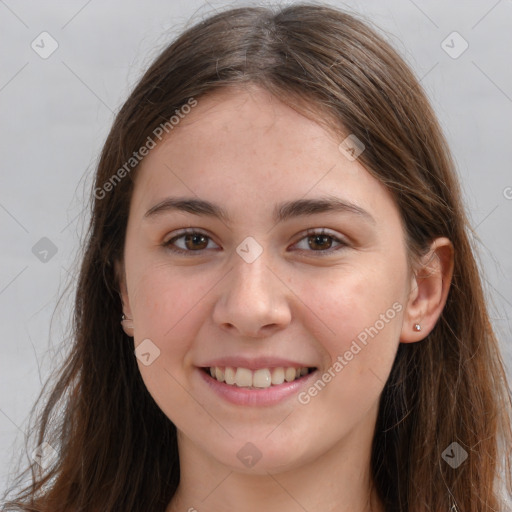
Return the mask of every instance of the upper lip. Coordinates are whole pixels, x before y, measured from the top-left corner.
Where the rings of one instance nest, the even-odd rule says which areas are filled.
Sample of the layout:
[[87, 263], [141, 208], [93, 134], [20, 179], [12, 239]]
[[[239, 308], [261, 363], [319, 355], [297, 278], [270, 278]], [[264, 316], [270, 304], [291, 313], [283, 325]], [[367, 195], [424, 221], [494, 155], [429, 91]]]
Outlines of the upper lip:
[[287, 367], [302, 368], [304, 367], [311, 368], [315, 365], [274, 357], [266, 357], [248, 358], [237, 356], [239, 357], [224, 357], [211, 360], [199, 366], [202, 367], [225, 367], [246, 368], [251, 370], [255, 370], [265, 368]]

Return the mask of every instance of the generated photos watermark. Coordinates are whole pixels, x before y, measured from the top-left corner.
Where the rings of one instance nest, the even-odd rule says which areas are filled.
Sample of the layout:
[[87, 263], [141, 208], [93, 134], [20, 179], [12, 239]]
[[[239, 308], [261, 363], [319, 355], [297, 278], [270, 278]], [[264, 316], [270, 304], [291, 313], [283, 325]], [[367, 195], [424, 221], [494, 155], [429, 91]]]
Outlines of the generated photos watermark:
[[341, 355], [338, 355], [335, 362], [305, 391], [299, 393], [298, 398], [299, 403], [306, 405], [334, 378], [342, 371], [367, 344], [370, 338], [373, 339], [403, 308], [402, 303], [396, 302], [385, 313], [381, 314], [372, 326], [366, 328], [358, 334], [356, 338], [352, 342], [350, 348]]
[[97, 187], [94, 191], [94, 196], [99, 200], [104, 199], [107, 195], [107, 193], [112, 191], [119, 182], [130, 173], [157, 144], [156, 139], [161, 141], [163, 137], [174, 129], [186, 115], [190, 113], [193, 107], [197, 106], [198, 102], [195, 98], [190, 98], [187, 102], [178, 109], [174, 110], [176, 115], [171, 116], [167, 121], [159, 125], [153, 130], [152, 135], [148, 136], [145, 143], [138, 150], [133, 152], [132, 156], [100, 187]]

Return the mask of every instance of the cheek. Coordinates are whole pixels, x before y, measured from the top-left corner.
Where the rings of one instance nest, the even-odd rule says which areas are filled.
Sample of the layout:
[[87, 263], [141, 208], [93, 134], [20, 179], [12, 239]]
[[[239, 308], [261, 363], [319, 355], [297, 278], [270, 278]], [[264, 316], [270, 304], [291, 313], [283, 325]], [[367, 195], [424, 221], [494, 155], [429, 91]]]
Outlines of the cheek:
[[[328, 360], [315, 382], [298, 398], [308, 414], [313, 417], [320, 417], [329, 411], [329, 420], [324, 432], [327, 439], [339, 435], [339, 430], [348, 429], [353, 422], [365, 417], [368, 411], [377, 404], [392, 367], [399, 341], [402, 310], [400, 302], [394, 300], [395, 294], [385, 287], [380, 290], [370, 287], [368, 281], [352, 278], [345, 281], [337, 290], [321, 293], [316, 290], [310, 296], [308, 303], [319, 305], [315, 312], [328, 327], [316, 333], [317, 341], [328, 354]], [[314, 314], [310, 313], [310, 322], [319, 323]]]
[[137, 277], [135, 289], [135, 305], [132, 309], [135, 319], [135, 349], [150, 340], [158, 349], [158, 356], [147, 366], [138, 358], [137, 362], [141, 376], [149, 393], [164, 413], [178, 428], [187, 429], [192, 421], [198, 421], [214, 431], [215, 425], [210, 425], [212, 420], [198, 402], [192, 399], [188, 391], [187, 380], [190, 369], [190, 350], [206, 313], [205, 308], [208, 291], [212, 289], [214, 283], [204, 275], [183, 275], [180, 269], [158, 265], [146, 269]]
[[205, 319], [208, 294], [214, 287], [215, 281], [212, 277], [192, 269], [171, 268], [160, 264], [145, 269], [134, 281], [134, 302], [131, 310], [135, 319], [135, 349], [140, 351], [149, 338], [156, 348], [152, 349], [159, 355], [154, 364], [147, 366], [138, 361], [139, 368], [149, 390], [153, 394], [162, 389], [172, 390], [179, 394], [179, 388], [174, 389], [175, 385], [174, 378], [182, 382], [185, 377], [184, 372], [190, 371], [191, 348]]
[[151, 335], [160, 340], [164, 340], [176, 330], [180, 329], [180, 323], [189, 316], [194, 316], [203, 299], [212, 287], [212, 278], [208, 278], [208, 274], [191, 269], [185, 269], [163, 265], [155, 265], [141, 272], [135, 280], [134, 304], [132, 310], [138, 327], [142, 330], [141, 335]]
[[326, 353], [326, 366], [318, 377], [322, 380], [303, 397], [302, 403], [314, 402], [319, 411], [330, 404], [339, 404], [338, 412], [332, 411], [337, 421], [343, 421], [347, 410], [352, 410], [356, 416], [364, 415], [365, 411], [375, 403], [383, 388], [391, 370], [398, 346], [403, 314], [402, 293], [402, 277], [374, 260], [373, 265], [361, 266], [366, 270], [359, 270], [354, 267], [337, 271], [334, 278], [314, 280], [315, 286], [305, 284], [300, 296], [307, 297], [303, 320], [314, 334], [319, 344]]
[[354, 268], [338, 270], [334, 270], [323, 278], [319, 275], [316, 279], [305, 279], [300, 286], [298, 295], [303, 298], [304, 303], [307, 307], [304, 312], [309, 318], [310, 325], [315, 325], [315, 332], [324, 344], [328, 340], [329, 352], [345, 350], [355, 338], [376, 324], [379, 331], [393, 332], [398, 334], [401, 315], [397, 314], [402, 307], [401, 302], [403, 294], [401, 283], [401, 276], [374, 265], [367, 267], [371, 270], [359, 270]]

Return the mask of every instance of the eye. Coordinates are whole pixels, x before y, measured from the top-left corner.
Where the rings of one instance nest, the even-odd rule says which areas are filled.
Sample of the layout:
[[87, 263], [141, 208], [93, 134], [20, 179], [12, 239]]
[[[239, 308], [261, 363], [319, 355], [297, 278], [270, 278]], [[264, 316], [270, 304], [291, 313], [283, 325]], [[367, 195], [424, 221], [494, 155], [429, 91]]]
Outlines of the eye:
[[[207, 248], [210, 237], [204, 233], [199, 231], [190, 229], [182, 232], [178, 235], [166, 241], [163, 245], [171, 250], [171, 251], [182, 254], [189, 254], [192, 252], [199, 252]], [[184, 247], [177, 247], [173, 244], [177, 241], [181, 239], [183, 239], [183, 243]]]
[[[163, 246], [168, 248], [173, 252], [182, 254], [199, 253], [208, 248], [208, 242], [212, 240], [206, 233], [192, 229], [187, 229], [163, 243]], [[297, 246], [306, 241], [307, 247], [297, 249], [300, 251], [321, 253], [317, 256], [324, 256], [349, 245], [335, 236], [329, 234], [323, 229], [321, 230], [308, 230], [305, 236], [294, 245]], [[340, 246], [336, 249], [332, 249], [333, 241]], [[176, 245], [177, 241], [181, 241], [182, 247]]]
[[[307, 248], [312, 249], [312, 251], [303, 248], [299, 248], [300, 251], [306, 250], [306, 252], [310, 252], [321, 253], [317, 256], [326, 256], [344, 247], [348, 246], [348, 244], [339, 238], [329, 234], [323, 229], [321, 230], [308, 230], [306, 236], [299, 240], [296, 246], [305, 241]], [[337, 249], [331, 249], [334, 240], [339, 246]]]

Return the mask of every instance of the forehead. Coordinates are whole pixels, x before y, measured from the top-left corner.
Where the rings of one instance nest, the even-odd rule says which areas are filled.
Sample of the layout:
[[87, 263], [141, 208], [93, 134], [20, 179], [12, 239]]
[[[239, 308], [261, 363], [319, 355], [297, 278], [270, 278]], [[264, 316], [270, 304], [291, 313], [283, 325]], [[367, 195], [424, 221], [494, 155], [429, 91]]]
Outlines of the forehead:
[[249, 206], [262, 207], [287, 200], [322, 195], [341, 195], [355, 204], [363, 202], [371, 209], [376, 197], [389, 195], [385, 187], [366, 171], [357, 160], [351, 161], [338, 148], [345, 135], [337, 136], [260, 88], [236, 89], [224, 89], [199, 98], [195, 107], [187, 115], [182, 115], [179, 124], [143, 159], [137, 173], [133, 204], [147, 204], [163, 198], [165, 194], [195, 196], [226, 204], [237, 204], [244, 211], [249, 211]]

